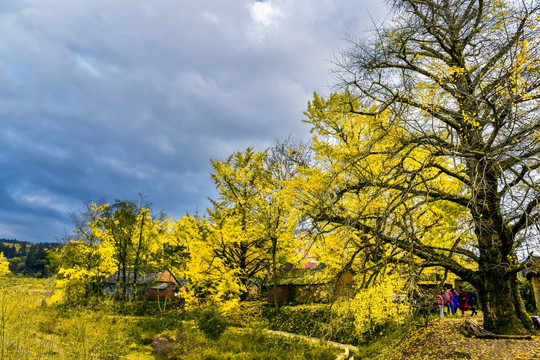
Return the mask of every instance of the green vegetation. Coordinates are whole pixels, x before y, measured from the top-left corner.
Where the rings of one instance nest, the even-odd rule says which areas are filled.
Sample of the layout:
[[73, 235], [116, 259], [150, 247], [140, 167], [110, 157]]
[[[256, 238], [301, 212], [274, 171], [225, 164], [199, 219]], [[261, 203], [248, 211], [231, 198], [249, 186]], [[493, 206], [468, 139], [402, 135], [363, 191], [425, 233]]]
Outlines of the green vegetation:
[[[339, 349], [321, 346], [316, 346], [304, 340], [263, 333], [257, 330], [245, 331], [238, 329], [228, 329], [219, 340], [211, 341], [202, 337], [190, 338], [186, 332], [169, 335], [168, 345], [173, 349], [171, 353], [183, 359], [234, 360], [255, 359], [266, 360], [291, 359], [309, 359], [334, 360], [341, 351]], [[187, 337], [190, 348], [185, 347]], [[167, 344], [162, 346], [167, 349]]]
[[355, 332], [354, 317], [350, 314], [340, 314], [337, 310], [332, 310], [331, 305], [327, 304], [311, 304], [309, 305], [287, 306], [282, 308], [276, 313], [272, 312], [268, 314], [269, 326], [271, 329], [339, 342], [347, 344], [358, 344], [359, 340], [359, 335]]
[[214, 340], [218, 340], [225, 331], [227, 327], [227, 321], [218, 310], [214, 307], [210, 307], [203, 310], [198, 314], [197, 319], [197, 325], [199, 329], [203, 332], [208, 339]]
[[96, 359], [117, 358], [124, 351], [126, 336], [124, 329], [125, 321], [112, 321], [105, 307], [98, 311], [83, 311], [61, 307], [47, 305], [54, 284], [49, 280], [44, 280], [25, 278], [4, 277], [1, 279], [0, 300], [1, 315], [0, 322], [1, 337], [0, 348], [0, 358], [5, 359]]
[[[82, 359], [153, 359], [154, 355], [162, 359], [284, 359], [334, 359], [341, 350], [309, 343], [305, 341], [267, 334], [259, 329], [226, 328], [223, 319], [215, 310], [188, 313], [180, 312], [159, 313], [156, 302], [147, 302], [146, 310], [154, 314], [129, 315], [127, 310], [133, 309], [139, 312], [142, 308], [127, 307], [121, 302], [103, 300], [93, 306], [75, 307], [48, 304], [54, 284], [51, 280], [11, 277], [1, 277], [0, 288], [0, 359]], [[218, 324], [219, 331], [211, 330], [210, 326]], [[203, 319], [199, 322], [188, 319]], [[202, 327], [200, 331], [196, 322]]]
[[[404, 324], [388, 321], [382, 326], [376, 326], [376, 335], [369, 338], [360, 338], [354, 319], [345, 317], [336, 304], [320, 304], [285, 306], [276, 311], [269, 303], [254, 301], [242, 302], [227, 310], [213, 307], [204, 309], [161, 311], [157, 301], [134, 300], [129, 302], [102, 299], [84, 307], [50, 303], [54, 282], [50, 279], [17, 278], [8, 275], [0, 278], [0, 359], [167, 359], [334, 359], [344, 351], [340, 348], [266, 332], [267, 328], [291, 332], [341, 342], [357, 343], [358, 349], [350, 354], [356, 359], [379, 359], [402, 358], [397, 356], [401, 351], [418, 353], [425, 351], [426, 358], [432, 353], [444, 353], [445, 349], [435, 346], [422, 348], [427, 344], [433, 344], [434, 330], [437, 335], [448, 326], [431, 325], [426, 328], [417, 326], [422, 321], [411, 319]], [[456, 331], [461, 319], [456, 318], [451, 325], [465, 349], [459, 351], [473, 354], [478, 350], [469, 348], [466, 339]], [[490, 345], [483, 341], [474, 346], [484, 349]], [[436, 316], [432, 315], [429, 322], [437, 325]], [[403, 339], [409, 339], [413, 335], [415, 340], [401, 344]], [[430, 342], [423, 344], [423, 337], [428, 337]], [[529, 354], [534, 344], [526, 347]]]

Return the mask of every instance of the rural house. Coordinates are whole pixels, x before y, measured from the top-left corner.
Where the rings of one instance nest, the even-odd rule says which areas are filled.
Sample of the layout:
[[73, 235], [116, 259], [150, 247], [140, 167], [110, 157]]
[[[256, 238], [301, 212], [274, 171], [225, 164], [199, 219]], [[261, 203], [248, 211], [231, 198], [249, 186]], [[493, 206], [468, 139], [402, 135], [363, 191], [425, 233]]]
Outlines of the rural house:
[[[294, 302], [299, 303], [322, 302], [326, 302], [338, 296], [350, 296], [354, 293], [351, 285], [354, 283], [354, 275], [350, 270], [337, 275], [330, 274], [322, 268], [302, 268], [285, 271], [278, 276], [278, 285], [277, 289], [279, 302], [284, 303]], [[274, 302], [273, 280], [270, 278], [267, 285], [267, 298], [269, 302]]]
[[178, 281], [168, 270], [150, 269], [145, 269], [138, 271], [137, 277], [135, 282], [135, 275], [133, 269], [126, 270], [127, 281], [124, 281], [122, 271], [117, 272], [109, 276], [106, 280], [104, 291], [107, 295], [122, 294], [122, 285], [125, 283], [127, 287], [127, 293], [129, 296], [146, 297], [149, 299], [155, 299], [174, 298], [176, 290], [184, 285], [187, 280], [182, 280]]

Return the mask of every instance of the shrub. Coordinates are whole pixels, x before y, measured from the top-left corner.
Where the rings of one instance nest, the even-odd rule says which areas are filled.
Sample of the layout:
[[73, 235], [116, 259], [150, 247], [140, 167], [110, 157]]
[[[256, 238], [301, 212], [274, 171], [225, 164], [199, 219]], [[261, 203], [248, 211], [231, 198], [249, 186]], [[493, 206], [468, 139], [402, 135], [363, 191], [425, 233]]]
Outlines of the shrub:
[[287, 306], [281, 308], [279, 312], [270, 309], [265, 313], [270, 322], [269, 327], [274, 330], [278, 330], [345, 343], [349, 343], [354, 344], [358, 342], [353, 316], [349, 314], [340, 314], [333, 310], [329, 304], [311, 304], [309, 305]]
[[384, 333], [396, 325], [404, 324], [409, 318], [410, 314], [410, 307], [407, 299], [399, 300], [399, 295], [394, 293], [394, 289], [402, 288], [403, 279], [394, 277], [386, 277], [384, 282], [377, 283], [358, 291], [353, 299], [344, 302], [335, 308], [340, 311], [350, 312], [354, 316], [356, 331], [364, 341], [370, 341]]
[[218, 340], [223, 333], [226, 329], [228, 324], [225, 318], [221, 314], [215, 307], [209, 307], [199, 313], [196, 320], [199, 328], [205, 335], [209, 339], [214, 340]]
[[267, 302], [257, 301], [247, 301], [243, 302], [240, 302], [234, 307], [226, 311], [225, 315], [229, 325], [239, 327], [254, 327], [267, 325], [267, 319], [264, 315], [268, 306]]
[[519, 278], [518, 283], [520, 294], [524, 302], [525, 307], [528, 312], [533, 313], [538, 310], [535, 305], [536, 304], [534, 296], [534, 292], [533, 287], [531, 281], [525, 278]]

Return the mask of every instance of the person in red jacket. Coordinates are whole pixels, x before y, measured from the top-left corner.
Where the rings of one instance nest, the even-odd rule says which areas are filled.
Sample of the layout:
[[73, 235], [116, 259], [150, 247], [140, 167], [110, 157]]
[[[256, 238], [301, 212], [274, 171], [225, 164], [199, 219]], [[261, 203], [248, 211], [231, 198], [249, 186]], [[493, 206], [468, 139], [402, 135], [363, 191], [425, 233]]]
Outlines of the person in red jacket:
[[466, 291], [465, 293], [461, 287], [460, 286], [460, 291], [458, 299], [459, 304], [461, 313], [463, 318], [465, 311], [469, 310], [468, 309], [468, 297]]

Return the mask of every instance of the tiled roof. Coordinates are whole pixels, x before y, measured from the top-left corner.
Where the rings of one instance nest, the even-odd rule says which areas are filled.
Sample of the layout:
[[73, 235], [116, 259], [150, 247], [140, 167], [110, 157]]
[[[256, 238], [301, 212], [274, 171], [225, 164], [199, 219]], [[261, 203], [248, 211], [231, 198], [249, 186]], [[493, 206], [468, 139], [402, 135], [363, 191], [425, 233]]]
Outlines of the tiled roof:
[[[169, 271], [165, 270], [147, 269], [143, 269], [138, 272], [136, 284], [140, 285], [145, 284], [156, 282], [171, 283], [177, 283], [176, 279], [171, 275]], [[106, 283], [113, 284], [118, 282], [123, 283], [123, 272], [121, 271], [115, 273], [111, 275], [106, 279]], [[126, 270], [127, 283], [133, 283], [134, 277], [134, 273], [132, 269], [128, 269], [130, 270]]]
[[[329, 283], [332, 279], [332, 277], [322, 269], [306, 268], [308, 269], [295, 269], [288, 271], [284, 272], [278, 276], [278, 285], [320, 285]], [[268, 281], [271, 285], [272, 280]]]

